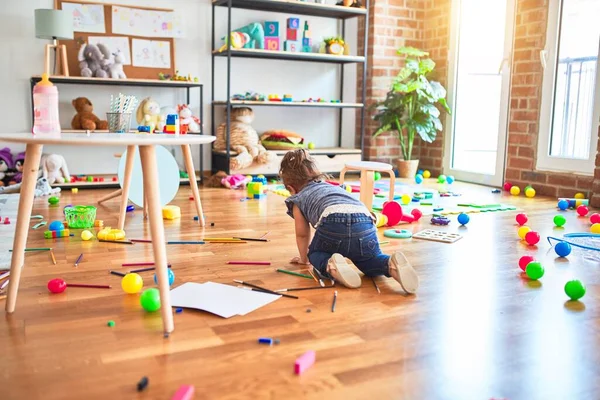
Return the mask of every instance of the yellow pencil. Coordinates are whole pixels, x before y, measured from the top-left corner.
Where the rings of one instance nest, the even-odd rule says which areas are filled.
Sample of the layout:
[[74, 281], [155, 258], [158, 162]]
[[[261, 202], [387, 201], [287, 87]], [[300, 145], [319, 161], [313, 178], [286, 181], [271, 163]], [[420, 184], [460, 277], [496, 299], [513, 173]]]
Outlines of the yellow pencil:
[[55, 265], [57, 264], [54, 253], [53, 252], [51, 248], [50, 253], [54, 266]]
[[201, 239], [204, 241], [238, 241], [241, 239], [234, 238], [230, 237], [232, 238], [207, 238]]
[[210, 244], [217, 243], [227, 243], [232, 244], [247, 243], [246, 241], [238, 240], [210, 240], [206, 242]]

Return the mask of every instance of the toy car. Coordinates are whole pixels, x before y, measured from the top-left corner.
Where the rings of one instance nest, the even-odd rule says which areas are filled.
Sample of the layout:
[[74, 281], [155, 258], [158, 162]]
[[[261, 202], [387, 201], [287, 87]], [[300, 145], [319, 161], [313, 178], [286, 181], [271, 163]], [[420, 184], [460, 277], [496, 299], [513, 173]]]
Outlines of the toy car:
[[450, 219], [447, 218], [443, 216], [435, 216], [431, 218], [431, 224], [436, 225], [447, 225], [450, 223]]
[[147, 133], [150, 133], [150, 126], [138, 126], [138, 130], [141, 134], [143, 132]]

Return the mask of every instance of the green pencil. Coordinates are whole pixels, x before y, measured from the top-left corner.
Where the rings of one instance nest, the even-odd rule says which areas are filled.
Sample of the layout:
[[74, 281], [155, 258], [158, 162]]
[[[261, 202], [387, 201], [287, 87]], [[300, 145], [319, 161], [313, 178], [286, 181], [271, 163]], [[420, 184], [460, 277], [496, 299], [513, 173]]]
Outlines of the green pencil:
[[275, 271], [292, 275], [309, 279], [313, 279], [313, 277], [312, 276], [287, 270], [283, 269], [278, 269]]
[[[53, 249], [48, 247], [44, 247], [42, 248], [26, 248], [23, 250], [27, 252], [32, 251], [50, 251]], [[14, 251], [11, 248], [10, 252]]]

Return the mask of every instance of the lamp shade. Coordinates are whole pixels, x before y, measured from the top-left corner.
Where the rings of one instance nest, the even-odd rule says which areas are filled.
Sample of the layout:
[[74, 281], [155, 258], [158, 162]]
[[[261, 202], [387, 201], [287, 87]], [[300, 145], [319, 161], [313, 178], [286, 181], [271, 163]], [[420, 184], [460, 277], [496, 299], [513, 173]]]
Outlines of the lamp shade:
[[63, 10], [45, 9], [35, 9], [35, 23], [36, 37], [42, 39], [52, 39], [65, 40], [74, 38], [74, 25], [72, 13]]

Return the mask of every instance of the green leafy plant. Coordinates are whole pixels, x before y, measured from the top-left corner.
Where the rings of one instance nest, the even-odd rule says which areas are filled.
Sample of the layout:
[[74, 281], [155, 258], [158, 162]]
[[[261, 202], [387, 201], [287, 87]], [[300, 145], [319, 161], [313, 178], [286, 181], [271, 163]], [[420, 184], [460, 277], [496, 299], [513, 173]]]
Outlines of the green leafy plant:
[[345, 43], [344, 39], [341, 37], [337, 36], [335, 37], [328, 37], [323, 39], [323, 40], [326, 45], [330, 45], [334, 43], [338, 43], [342, 45], [346, 44]]
[[439, 82], [430, 81], [427, 76], [435, 69], [435, 62], [428, 57], [428, 53], [412, 47], [402, 47], [396, 52], [404, 58], [404, 65], [394, 80], [391, 90], [387, 94], [384, 100], [375, 104], [376, 113], [373, 118], [379, 123], [379, 127], [373, 136], [376, 137], [384, 132], [393, 131], [397, 133], [400, 143], [404, 160], [411, 160], [414, 141], [417, 134], [424, 141], [430, 143], [434, 141], [438, 131], [442, 131], [442, 124], [440, 120], [440, 112], [436, 105], [440, 105], [449, 113], [451, 112], [446, 101], [446, 90]]

